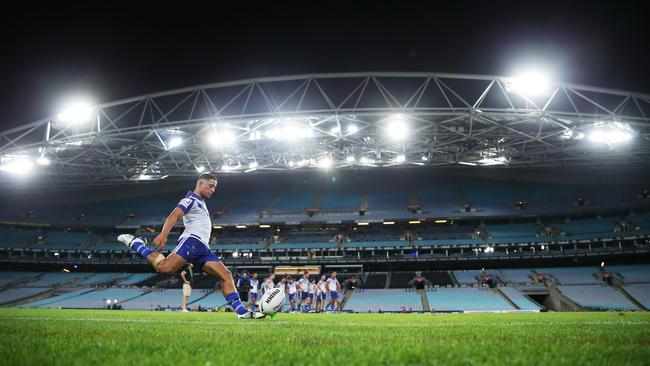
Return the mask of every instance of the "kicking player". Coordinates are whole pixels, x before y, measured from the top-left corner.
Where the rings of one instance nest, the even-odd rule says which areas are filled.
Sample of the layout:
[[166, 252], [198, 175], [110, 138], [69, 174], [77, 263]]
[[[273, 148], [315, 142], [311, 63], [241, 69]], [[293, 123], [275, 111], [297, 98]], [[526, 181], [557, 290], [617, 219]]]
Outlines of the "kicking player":
[[182, 312], [188, 312], [187, 306], [188, 304], [189, 298], [191, 295], [193, 280], [193, 266], [190, 262], [186, 267], [181, 273], [181, 279], [183, 280], [182, 293], [183, 297], [182, 299], [181, 306]]
[[287, 284], [289, 299], [292, 314], [296, 312], [296, 302], [297, 284], [290, 275], [287, 279]]
[[[338, 309], [340, 312], [341, 308], [341, 302], [339, 299], [338, 292], [340, 289], [340, 284], [336, 277], [336, 272], [332, 272], [331, 277], [327, 280], [328, 284], [328, 290], [330, 294], [330, 300], [328, 306], [333, 310]], [[334, 304], [336, 301], [336, 309]]]
[[[309, 296], [309, 293], [311, 286], [309, 278], [309, 274], [306, 270], [303, 275], [298, 282], [298, 287], [300, 291], [300, 295], [298, 307], [298, 311], [301, 311], [302, 306], [302, 312], [309, 312], [311, 309], [311, 304]], [[303, 303], [305, 304], [303, 308]]]
[[[118, 240], [137, 252], [151, 264], [158, 273], [169, 275], [173, 275], [187, 263], [192, 263], [195, 267], [211, 276], [219, 279], [222, 283], [222, 289], [227, 301], [240, 318], [263, 318], [264, 314], [257, 312], [249, 312], [241, 302], [234, 283], [231, 273], [218, 256], [211, 251], [208, 245], [212, 227], [209, 213], [204, 199], [212, 197], [217, 186], [217, 177], [210, 173], [204, 173], [199, 176], [193, 191], [189, 191], [167, 218], [160, 233], [153, 241], [156, 250], [146, 247], [146, 241], [129, 234], [118, 235]], [[159, 252], [164, 250], [171, 229], [181, 217], [184, 224], [184, 229], [173, 252], [166, 257]]]
[[319, 303], [318, 306], [318, 312], [323, 313], [326, 300], [327, 296], [327, 280], [326, 275], [322, 275], [320, 280], [317, 285], [317, 298]]

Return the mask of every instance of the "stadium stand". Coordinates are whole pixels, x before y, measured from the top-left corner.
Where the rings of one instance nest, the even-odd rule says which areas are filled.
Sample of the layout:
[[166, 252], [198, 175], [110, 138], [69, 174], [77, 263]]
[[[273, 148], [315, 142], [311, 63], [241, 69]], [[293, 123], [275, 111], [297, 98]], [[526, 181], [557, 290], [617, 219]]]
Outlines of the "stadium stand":
[[432, 311], [452, 311], [473, 312], [496, 311], [514, 311], [515, 309], [501, 295], [494, 291], [488, 289], [470, 288], [440, 288], [432, 291], [427, 291], [426, 295]]
[[44, 293], [50, 290], [49, 288], [35, 288], [23, 287], [21, 288], [8, 289], [0, 292], [0, 305], [18, 300], [25, 299], [40, 294]]
[[[143, 294], [142, 296], [138, 296], [123, 300], [118, 297], [118, 301], [125, 310], [152, 310], [158, 307], [165, 308], [179, 308], [182, 297], [182, 290], [178, 289], [167, 289], [165, 290], [156, 290]], [[192, 291], [189, 301], [190, 303], [199, 299], [203, 294], [199, 291]]]
[[387, 275], [382, 273], [379, 273], [375, 274], [369, 274], [363, 282], [363, 287], [367, 289], [381, 289], [385, 288], [386, 285]]
[[498, 276], [505, 282], [511, 284], [529, 284], [533, 282], [533, 273], [528, 269], [502, 269], [498, 271], [501, 273]]
[[549, 275], [558, 280], [559, 284], [566, 285], [596, 284], [603, 283], [595, 276], [598, 271], [598, 269], [594, 267], [574, 267], [572, 268], [550, 268], [536, 269], [535, 271], [540, 274]]
[[620, 293], [610, 286], [594, 285], [577, 285], [575, 286], [559, 286], [558, 288], [562, 294], [581, 306], [588, 309], [599, 310], [637, 310], [636, 306], [629, 301]]
[[633, 284], [624, 286], [623, 289], [631, 296], [643, 306], [646, 310], [650, 310], [650, 283], [644, 283], [642, 284]]
[[521, 310], [534, 311], [538, 311], [542, 309], [541, 307], [524, 295], [516, 289], [512, 287], [505, 286], [498, 289], [516, 306]]
[[345, 310], [355, 312], [365, 313], [366, 312], [400, 312], [405, 308], [414, 311], [422, 311], [422, 305], [420, 297], [418, 293], [414, 291], [378, 289], [367, 289], [365, 290], [356, 290], [348, 300], [345, 306]]
[[624, 266], [608, 266], [607, 271], [618, 274], [622, 278], [626, 284], [643, 283], [650, 283], [650, 266], [646, 265], [628, 265]]

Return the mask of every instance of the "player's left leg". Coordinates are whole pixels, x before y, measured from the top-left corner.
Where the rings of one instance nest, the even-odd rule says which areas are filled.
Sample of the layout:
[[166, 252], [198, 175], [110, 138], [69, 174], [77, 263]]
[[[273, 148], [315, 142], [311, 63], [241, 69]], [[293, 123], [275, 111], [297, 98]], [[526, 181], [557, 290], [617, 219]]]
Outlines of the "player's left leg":
[[184, 265], [189, 261], [187, 259], [175, 253], [178, 248], [181, 247], [182, 243], [179, 244], [173, 253], [166, 257], [162, 254], [146, 246], [146, 240], [129, 234], [122, 234], [118, 236], [118, 240], [137, 252], [151, 264], [158, 273], [170, 275], [174, 274]]
[[203, 258], [207, 260], [202, 263], [202, 270], [209, 275], [219, 279], [222, 281], [222, 290], [225, 297], [229, 304], [237, 314], [240, 317], [249, 317], [260, 318], [265, 316], [261, 313], [249, 313], [245, 306], [241, 301], [233, 280], [232, 274], [228, 268], [221, 262], [220, 258], [210, 252], [211, 256], [207, 256], [210, 258]]

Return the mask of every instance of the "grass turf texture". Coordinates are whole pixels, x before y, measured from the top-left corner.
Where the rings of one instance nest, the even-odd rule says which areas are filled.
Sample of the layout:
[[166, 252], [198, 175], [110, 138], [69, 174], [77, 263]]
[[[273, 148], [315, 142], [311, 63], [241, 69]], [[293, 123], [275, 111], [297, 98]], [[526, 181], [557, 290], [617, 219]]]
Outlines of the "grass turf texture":
[[528, 314], [326, 314], [322, 315], [278, 314], [274, 320], [238, 320], [233, 313], [186, 313], [36, 309], [0, 309], [0, 365], [218, 365], [377, 365], [421, 364], [460, 365], [478, 364], [493, 365], [513, 364], [584, 365], [648, 364], [650, 360], [650, 313], [550, 313]]

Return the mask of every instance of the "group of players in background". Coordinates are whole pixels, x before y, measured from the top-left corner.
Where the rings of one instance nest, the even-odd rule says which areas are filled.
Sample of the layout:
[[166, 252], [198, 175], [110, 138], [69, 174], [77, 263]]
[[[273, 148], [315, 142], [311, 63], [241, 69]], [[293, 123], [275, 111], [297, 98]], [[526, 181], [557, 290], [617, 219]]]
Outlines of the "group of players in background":
[[257, 300], [264, 292], [274, 288], [279, 288], [283, 290], [290, 307], [290, 312], [319, 313], [341, 311], [341, 301], [339, 297], [339, 293], [341, 286], [336, 276], [336, 272], [332, 272], [329, 278], [323, 274], [317, 283], [315, 279], [310, 278], [310, 274], [306, 270], [300, 278], [296, 279], [290, 276], [282, 276], [276, 284], [276, 274], [270, 274], [261, 284], [257, 273], [253, 273], [249, 276], [245, 270], [238, 279], [236, 283], [240, 298], [245, 302], [251, 311], [255, 311], [257, 306]]

